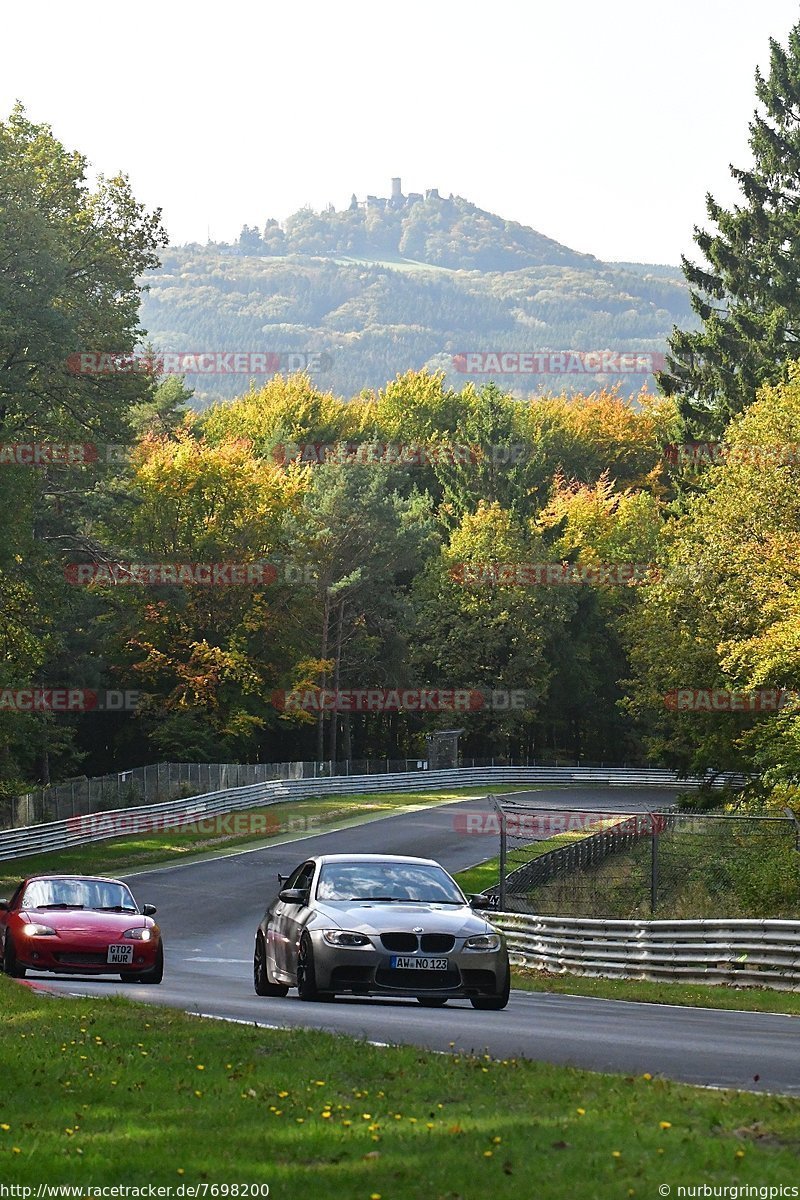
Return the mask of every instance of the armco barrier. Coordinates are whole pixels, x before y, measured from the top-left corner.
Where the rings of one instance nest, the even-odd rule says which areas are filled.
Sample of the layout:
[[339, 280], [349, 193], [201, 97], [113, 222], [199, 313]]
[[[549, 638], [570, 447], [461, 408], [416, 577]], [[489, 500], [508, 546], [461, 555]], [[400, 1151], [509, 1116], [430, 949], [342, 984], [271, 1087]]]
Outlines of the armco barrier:
[[492, 913], [490, 919], [505, 934], [512, 963], [555, 973], [570, 973], [600, 977], [682, 981], [688, 983], [768, 987], [781, 990], [800, 990], [800, 920], [711, 919], [697, 920], [607, 920], [500, 913]]
[[[89, 829], [80, 818], [0, 831], [0, 861], [12, 860], [30, 854], [63, 849], [120, 836], [120, 818], [130, 818], [133, 833], [136, 819], [157, 818], [166, 825], [171, 821], [177, 824], [234, 811], [271, 805], [292, 799], [364, 793], [416, 791], [422, 786], [427, 790], [506, 784], [603, 784], [619, 786], [655, 786], [691, 788], [703, 781], [681, 779], [672, 771], [660, 769], [553, 767], [481, 767], [427, 772], [421, 777], [419, 771], [394, 774], [272, 781], [214, 792], [182, 800], [113, 811], [104, 830], [101, 813], [93, 815]], [[713, 786], [722, 786], [726, 777], [716, 776]]]

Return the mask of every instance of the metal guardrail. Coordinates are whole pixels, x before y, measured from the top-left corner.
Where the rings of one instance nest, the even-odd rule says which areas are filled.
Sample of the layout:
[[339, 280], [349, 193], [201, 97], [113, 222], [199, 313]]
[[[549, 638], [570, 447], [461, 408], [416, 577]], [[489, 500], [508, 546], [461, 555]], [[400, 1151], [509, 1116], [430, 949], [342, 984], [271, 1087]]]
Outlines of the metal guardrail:
[[606, 920], [525, 915], [513, 913], [491, 913], [490, 920], [505, 933], [512, 963], [559, 974], [571, 973], [599, 977], [767, 987], [780, 990], [800, 990], [800, 920], [713, 919], [693, 920]]
[[[153, 828], [156, 819], [162, 829], [220, 814], [271, 805], [293, 799], [369, 793], [444, 789], [515, 783], [598, 784], [637, 786], [694, 787], [703, 781], [681, 779], [672, 771], [661, 769], [605, 768], [604, 769], [572, 767], [480, 767], [449, 770], [309, 779], [271, 781], [213, 792], [181, 800], [71, 818], [64, 820], [0, 831], [0, 862], [31, 854], [58, 850], [117, 837], [140, 830]], [[713, 786], [722, 786], [724, 779], [719, 775]]]

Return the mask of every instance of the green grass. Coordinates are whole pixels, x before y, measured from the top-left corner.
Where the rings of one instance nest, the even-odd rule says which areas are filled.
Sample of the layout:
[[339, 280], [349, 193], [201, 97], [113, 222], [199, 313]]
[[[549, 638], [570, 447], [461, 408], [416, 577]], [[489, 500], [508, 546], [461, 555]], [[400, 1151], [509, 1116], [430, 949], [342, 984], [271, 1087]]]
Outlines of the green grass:
[[86, 873], [116, 875], [154, 865], [191, 861], [222, 852], [258, 847], [309, 835], [328, 827], [356, 824], [406, 810], [482, 796], [494, 791], [508, 791], [502, 787], [483, 787], [431, 792], [352, 795], [309, 798], [260, 807], [234, 814], [237, 820], [245, 821], [251, 815], [279, 824], [280, 830], [270, 837], [221, 833], [213, 835], [178, 831], [130, 835], [82, 846], [0, 862], [0, 896], [7, 896], [22, 878], [42, 872]]
[[[414, 1048], [383, 1049], [313, 1031], [279, 1031], [211, 1021], [123, 1000], [69, 999], [38, 995], [8, 979], [0, 979], [2, 1096], [0, 1100], [0, 1178], [5, 1185], [70, 1184], [90, 1186], [268, 1183], [272, 1200], [309, 1194], [331, 1200], [504, 1200], [658, 1196], [658, 1184], [747, 1185], [781, 1184], [796, 1178], [800, 1138], [800, 1103], [795, 1099], [698, 1089], [640, 1075], [608, 1076], [527, 1061], [433, 1054]], [[460, 1036], [468, 1041], [469, 1014], [462, 1014]]]
[[800, 1016], [800, 993], [758, 988], [738, 988], [724, 984], [695, 985], [682, 983], [620, 979], [604, 979], [588, 976], [547, 972], [516, 967], [513, 971], [512, 987], [528, 991], [592, 997], [628, 1001], [690, 1006], [718, 1009], [769, 1012]]

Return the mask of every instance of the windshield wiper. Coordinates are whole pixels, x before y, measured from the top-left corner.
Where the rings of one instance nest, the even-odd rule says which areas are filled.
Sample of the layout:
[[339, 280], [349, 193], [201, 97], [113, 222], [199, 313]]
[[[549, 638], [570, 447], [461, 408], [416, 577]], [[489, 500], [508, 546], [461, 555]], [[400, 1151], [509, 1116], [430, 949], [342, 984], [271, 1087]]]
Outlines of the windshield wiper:
[[85, 905], [81, 904], [57, 903], [49, 903], [51, 904], [39, 905], [36, 907], [40, 910], [69, 909], [84, 909]]
[[137, 913], [138, 910], [129, 906], [116, 905], [114, 906], [101, 906], [96, 911], [124, 913]]
[[378, 895], [373, 896], [364, 896], [350, 897], [349, 900], [358, 902], [363, 901], [392, 902], [402, 902], [406, 898]]

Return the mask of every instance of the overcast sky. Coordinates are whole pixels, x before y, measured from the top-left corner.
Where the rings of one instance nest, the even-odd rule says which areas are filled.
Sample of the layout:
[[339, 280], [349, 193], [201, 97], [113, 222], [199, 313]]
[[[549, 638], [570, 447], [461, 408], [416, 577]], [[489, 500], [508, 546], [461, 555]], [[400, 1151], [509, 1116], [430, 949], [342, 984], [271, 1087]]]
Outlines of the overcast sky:
[[391, 176], [401, 175], [404, 192], [438, 187], [601, 258], [676, 263], [681, 252], [692, 254], [692, 225], [703, 222], [705, 191], [730, 204], [736, 195], [727, 164], [748, 164], [747, 127], [754, 105], [754, 66], [767, 64], [769, 36], [783, 42], [800, 15], [798, 0], [547, 0], [408, 0], [394, 5], [356, 0], [272, 0], [260, 7], [237, 0], [211, 6], [166, 0], [120, 5], [104, 0], [30, 0], [2, 11], [4, 60], [0, 74], [0, 114], [5, 117], [16, 99], [104, 173], [127, 172], [140, 201], [162, 208], [172, 242], [234, 239], [244, 223], [262, 226], [267, 216], [282, 219], [303, 205], [346, 207], [352, 193], [388, 195]]

